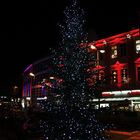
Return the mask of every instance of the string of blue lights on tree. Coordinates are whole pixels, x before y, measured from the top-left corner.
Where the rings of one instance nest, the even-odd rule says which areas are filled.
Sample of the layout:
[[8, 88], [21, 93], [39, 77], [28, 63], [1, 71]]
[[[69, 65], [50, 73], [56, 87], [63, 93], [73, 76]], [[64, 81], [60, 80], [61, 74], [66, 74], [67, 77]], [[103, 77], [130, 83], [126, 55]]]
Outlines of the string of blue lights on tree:
[[87, 35], [83, 29], [85, 25], [85, 17], [84, 12], [78, 5], [76, 0], [72, 0], [72, 4], [65, 9], [64, 14], [65, 18], [64, 23], [59, 25], [61, 32], [62, 41], [61, 41], [59, 49], [55, 51], [55, 55], [53, 60], [55, 67], [54, 72], [54, 76], [64, 80], [61, 86], [59, 86], [59, 94], [61, 98], [59, 104], [53, 101], [46, 102], [45, 106], [46, 110], [46, 119], [40, 121], [40, 126], [44, 131], [43, 135], [44, 139], [53, 140], [107, 140], [105, 133], [105, 126], [96, 119], [96, 115], [89, 101], [93, 97], [92, 89], [88, 86], [87, 79], [90, 76], [87, 70], [89, 68], [89, 64], [90, 58], [86, 47], [81, 47], [80, 44], [87, 41]]

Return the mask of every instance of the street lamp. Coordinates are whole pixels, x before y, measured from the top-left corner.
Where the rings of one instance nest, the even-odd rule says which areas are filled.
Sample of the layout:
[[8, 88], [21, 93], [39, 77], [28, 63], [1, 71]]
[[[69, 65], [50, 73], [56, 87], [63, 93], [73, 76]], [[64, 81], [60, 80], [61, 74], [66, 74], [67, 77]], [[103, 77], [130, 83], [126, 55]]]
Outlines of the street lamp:
[[31, 72], [28, 74], [32, 77], [35, 77], [35, 74]]
[[18, 88], [18, 86], [15, 86], [13, 88], [15, 92]]
[[31, 105], [33, 106], [35, 103], [35, 95], [32, 94], [33, 85], [33, 81], [35, 77], [35, 74], [31, 72], [30, 71], [29, 75], [31, 78], [31, 88], [30, 86], [31, 90], [31, 94], [30, 92], [31, 96], [30, 94], [31, 100]]
[[[100, 87], [101, 88], [101, 82], [100, 81], [101, 81], [101, 79], [99, 79], [99, 65], [100, 65], [100, 53], [102, 53], [102, 54], [105, 53], [105, 50], [102, 49], [97, 49], [97, 47], [93, 45], [90, 46], [91, 49], [96, 51], [96, 67], [97, 67], [97, 74], [98, 74], [97, 79], [96, 80], [98, 80], [96, 81], [97, 82], [97, 86], [96, 87]], [[100, 90], [99, 88], [97, 89], [97, 92], [98, 92], [97, 94], [98, 94], [98, 103], [99, 103], [99, 109], [100, 109], [100, 94], [102, 94], [102, 93], [99, 93], [99, 92], [102, 92], [102, 90]], [[100, 91], [98, 92], [98, 91]], [[99, 84], [100, 84], [100, 85]]]
[[15, 85], [13, 88], [13, 93], [14, 97], [17, 97], [18, 90], [18, 86]]
[[52, 75], [49, 79], [53, 80], [54, 79], [55, 79]]
[[101, 56], [98, 54], [103, 53], [101, 54], [105, 53], [105, 50], [103, 49], [97, 49], [97, 47], [93, 45], [90, 46], [91, 49], [96, 51], [96, 56], [97, 62], [96, 66], [99, 66], [100, 62], [99, 64], [100, 60], [99, 56]]

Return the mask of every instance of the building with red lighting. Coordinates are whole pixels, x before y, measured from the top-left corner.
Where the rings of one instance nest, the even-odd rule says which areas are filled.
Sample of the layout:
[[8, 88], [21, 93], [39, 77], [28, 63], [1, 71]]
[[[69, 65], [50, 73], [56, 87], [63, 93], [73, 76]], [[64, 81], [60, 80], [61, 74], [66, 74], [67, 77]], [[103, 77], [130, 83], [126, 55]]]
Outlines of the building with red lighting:
[[[102, 95], [100, 99], [101, 106], [115, 106], [120, 108], [124, 108], [132, 110], [140, 110], [140, 38], [139, 29], [135, 29], [130, 31], [99, 40], [88, 43], [88, 52], [96, 56], [96, 60], [97, 61], [93, 60], [94, 66], [88, 69], [93, 74], [89, 80], [91, 85], [99, 81], [101, 82], [100, 88], [102, 92]], [[52, 90], [54, 85], [61, 79], [56, 79], [53, 74], [53, 65], [51, 61], [52, 57], [47, 57], [34, 63], [27, 67], [23, 73], [23, 91], [22, 95], [23, 99], [23, 102], [27, 105], [31, 103], [31, 97], [34, 97], [39, 100], [47, 99], [49, 93], [53, 94]], [[97, 103], [99, 99], [93, 99], [93, 103]], [[43, 88], [47, 85], [47, 87]]]
[[[88, 44], [89, 48], [89, 52], [97, 54], [96, 55], [96, 67], [92, 67], [91, 66], [90, 71], [97, 71], [96, 75], [93, 74], [92, 79], [91, 77], [92, 82], [90, 83], [94, 83], [98, 80], [102, 82], [103, 83], [102, 90], [101, 105], [106, 105], [108, 106], [112, 104], [118, 106], [122, 104], [122, 106], [126, 103], [127, 103], [126, 108], [133, 110], [139, 110], [140, 106], [140, 38], [139, 29], [135, 29], [130, 31], [113, 36], [103, 39], [92, 42]], [[98, 101], [98, 99], [94, 99], [94, 102]]]

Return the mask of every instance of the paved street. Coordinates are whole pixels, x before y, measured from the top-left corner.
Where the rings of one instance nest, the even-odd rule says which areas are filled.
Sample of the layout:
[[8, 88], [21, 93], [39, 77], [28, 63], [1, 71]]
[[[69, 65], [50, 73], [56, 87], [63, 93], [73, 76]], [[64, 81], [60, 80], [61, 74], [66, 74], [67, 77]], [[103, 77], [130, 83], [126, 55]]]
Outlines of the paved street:
[[[47, 115], [43, 113], [40, 113], [42, 114], [35, 112], [33, 113], [31, 110], [25, 113], [26, 112], [18, 112], [10, 111], [5, 109], [1, 109], [0, 114], [0, 140], [20, 140], [18, 139], [27, 140], [41, 140], [43, 139], [39, 136], [42, 136], [42, 131], [38, 129], [39, 127], [39, 123], [40, 118], [45, 118], [43, 117]], [[140, 121], [136, 119], [139, 118], [140, 115], [138, 115], [134, 114], [133, 117], [131, 113], [132, 119], [129, 118], [127, 119], [130, 115], [126, 113], [127, 117], [124, 116], [122, 117], [123, 112], [116, 115], [108, 115], [113, 117], [113, 119], [112, 119], [108, 117], [107, 118], [107, 114], [100, 114], [100, 116], [103, 116], [104, 120], [103, 122], [106, 123], [108, 120], [109, 122], [107, 123], [113, 122], [114, 125], [118, 124], [118, 126], [113, 127], [111, 131], [109, 131], [110, 140], [140, 140], [140, 132], [139, 121], [140, 123]], [[132, 120], [136, 120], [137, 121], [132, 121]], [[105, 112], [107, 112], [106, 109]], [[138, 130], [139, 130], [139, 131], [135, 131]]]
[[123, 131], [111, 130], [110, 133], [111, 140], [140, 140], [140, 131], [127, 132]]

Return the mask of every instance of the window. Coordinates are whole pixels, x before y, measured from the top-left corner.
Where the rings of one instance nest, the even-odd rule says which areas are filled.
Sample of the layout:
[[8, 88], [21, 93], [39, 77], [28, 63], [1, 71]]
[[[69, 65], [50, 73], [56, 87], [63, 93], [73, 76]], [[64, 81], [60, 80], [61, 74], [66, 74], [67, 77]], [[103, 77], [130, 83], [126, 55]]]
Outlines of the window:
[[111, 49], [111, 58], [114, 58], [112, 59], [117, 58], [117, 46], [113, 46]]
[[101, 71], [97, 71], [97, 73], [95, 73], [92, 77], [93, 83], [95, 84], [99, 83], [98, 84], [104, 81], [104, 79], [105, 75], [103, 70], [99, 70]]
[[126, 56], [126, 44], [120, 44], [119, 49], [120, 47], [120, 56]]
[[140, 81], [140, 67], [137, 67], [137, 69], [138, 81]]
[[114, 83], [118, 83], [117, 74], [117, 70], [113, 70], [112, 73], [112, 82]]
[[140, 40], [136, 40], [136, 53], [140, 53]]
[[127, 69], [123, 69], [121, 70], [121, 74], [122, 84], [123, 84], [127, 83], [127, 79], [128, 75]]

